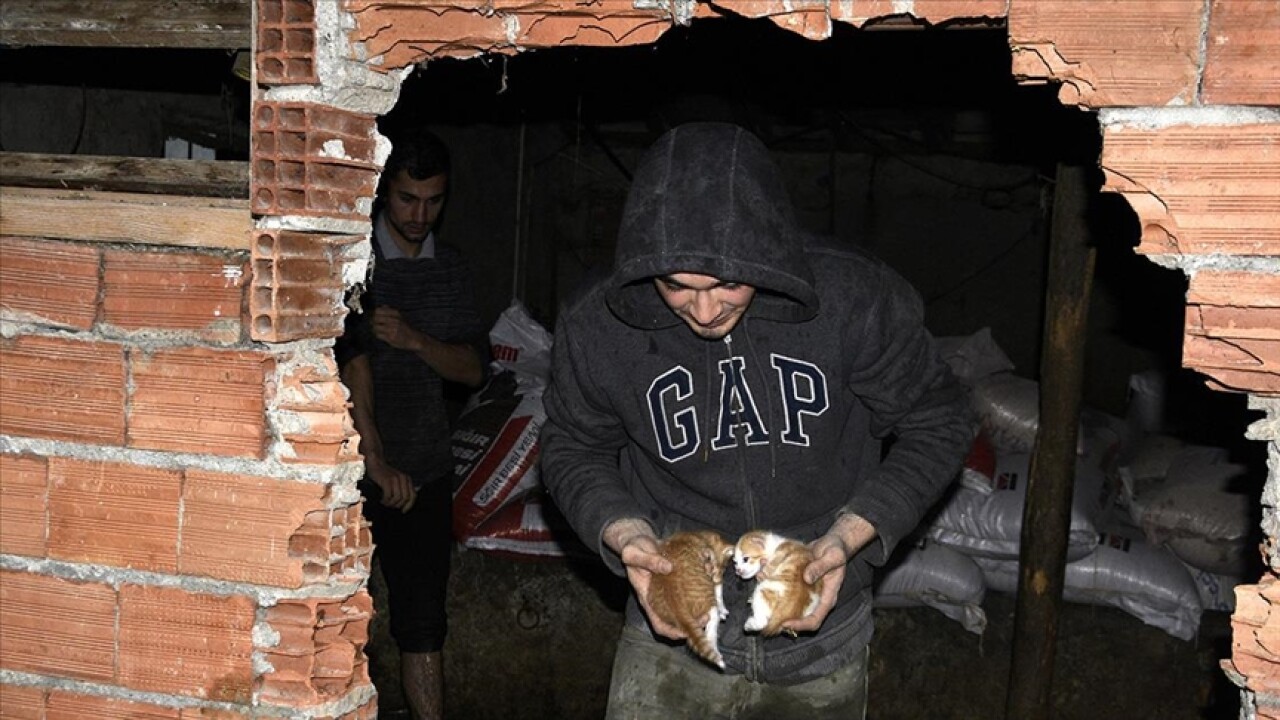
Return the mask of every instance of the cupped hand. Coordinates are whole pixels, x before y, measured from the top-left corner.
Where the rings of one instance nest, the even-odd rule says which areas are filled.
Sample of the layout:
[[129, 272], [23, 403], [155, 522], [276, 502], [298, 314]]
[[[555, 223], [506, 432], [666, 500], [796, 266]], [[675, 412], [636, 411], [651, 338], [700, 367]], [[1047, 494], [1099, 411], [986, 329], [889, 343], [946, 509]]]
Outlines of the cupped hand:
[[657, 616], [649, 605], [648, 596], [651, 581], [653, 574], [667, 574], [673, 569], [671, 562], [660, 554], [658, 543], [652, 536], [638, 536], [625, 544], [620, 555], [629, 580], [654, 632], [662, 636], [675, 640], [683, 640], [688, 636], [677, 627], [666, 622]]
[[809, 545], [814, 557], [804, 571], [804, 581], [811, 583], [823, 580], [818, 604], [813, 612], [799, 619], [783, 623], [783, 628], [797, 633], [817, 631], [834, 606], [845, 578], [847, 562], [877, 536], [876, 528], [866, 519], [852, 512], [842, 512], [827, 533]]
[[811, 547], [814, 557], [803, 573], [805, 581], [811, 584], [821, 580], [822, 584], [818, 602], [813, 612], [800, 618], [783, 622], [782, 629], [796, 633], [814, 632], [818, 630], [827, 616], [834, 607], [846, 573], [846, 566], [851, 554], [842, 540], [835, 533], [828, 533], [814, 542]]

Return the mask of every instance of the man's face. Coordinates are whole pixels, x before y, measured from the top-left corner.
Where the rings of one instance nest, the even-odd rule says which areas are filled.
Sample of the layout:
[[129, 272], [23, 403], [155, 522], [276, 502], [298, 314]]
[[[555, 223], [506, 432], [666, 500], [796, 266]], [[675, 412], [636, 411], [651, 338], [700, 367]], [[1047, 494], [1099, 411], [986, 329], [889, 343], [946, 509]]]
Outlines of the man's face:
[[654, 282], [659, 294], [667, 305], [698, 335], [706, 339], [720, 339], [731, 332], [746, 311], [755, 293], [755, 287], [723, 281], [712, 276], [693, 273], [677, 273], [656, 278]]
[[386, 190], [386, 206], [388, 226], [399, 239], [414, 245], [421, 245], [435, 225], [443, 207], [447, 185], [447, 174], [440, 174], [421, 180], [414, 180], [407, 171], [401, 170], [388, 183]]

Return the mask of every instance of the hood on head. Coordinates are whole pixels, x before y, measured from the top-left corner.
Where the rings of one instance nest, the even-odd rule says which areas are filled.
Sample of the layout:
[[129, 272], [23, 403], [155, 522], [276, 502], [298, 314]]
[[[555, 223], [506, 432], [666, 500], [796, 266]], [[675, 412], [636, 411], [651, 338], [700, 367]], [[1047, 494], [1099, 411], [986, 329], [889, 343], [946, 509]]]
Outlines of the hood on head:
[[633, 325], [652, 329], [680, 323], [654, 290], [651, 278], [681, 272], [696, 273], [753, 286], [757, 289], [748, 316], [794, 322], [810, 318], [817, 312], [818, 300], [804, 252], [804, 234], [798, 229], [785, 187], [767, 149], [754, 135], [735, 125], [720, 123], [689, 123], [666, 132], [644, 155], [634, 176], [621, 223], [608, 302], [615, 315]]

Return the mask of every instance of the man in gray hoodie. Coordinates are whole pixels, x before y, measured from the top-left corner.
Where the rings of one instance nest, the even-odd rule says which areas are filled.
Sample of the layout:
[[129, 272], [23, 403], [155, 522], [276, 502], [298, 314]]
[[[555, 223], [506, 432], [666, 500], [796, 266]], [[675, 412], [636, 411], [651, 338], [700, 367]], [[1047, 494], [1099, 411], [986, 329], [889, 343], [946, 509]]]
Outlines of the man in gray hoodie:
[[[544, 483], [574, 529], [634, 590], [615, 661], [609, 699], [609, 718], [804, 717], [861, 717], [866, 705], [867, 648], [872, 633], [871, 572], [917, 524], [958, 470], [975, 431], [966, 393], [939, 356], [923, 324], [920, 297], [896, 272], [863, 252], [799, 230], [776, 167], [761, 142], [741, 127], [716, 123], [692, 123], [668, 131], [642, 158], [627, 199], [612, 274], [587, 286], [563, 308], [557, 322], [551, 385], [545, 397], [548, 419], [542, 434]], [[810, 543], [815, 555], [805, 579], [825, 581], [815, 612], [786, 626], [799, 635], [764, 639], [743, 630], [751, 587], [728, 573], [723, 583], [730, 618], [719, 627], [726, 672], [697, 661], [681, 644], [682, 633], [648, 613], [646, 594], [652, 574], [670, 572], [670, 563], [658, 554], [658, 540], [676, 530], [713, 528], [732, 542], [748, 530], [763, 529]]]

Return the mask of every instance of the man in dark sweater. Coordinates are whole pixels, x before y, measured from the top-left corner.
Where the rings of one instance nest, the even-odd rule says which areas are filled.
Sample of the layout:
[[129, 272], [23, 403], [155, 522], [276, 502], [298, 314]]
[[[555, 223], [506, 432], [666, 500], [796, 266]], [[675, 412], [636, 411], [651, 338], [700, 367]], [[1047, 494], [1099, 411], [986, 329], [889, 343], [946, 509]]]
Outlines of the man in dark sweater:
[[391, 635], [399, 647], [402, 685], [409, 708], [417, 720], [437, 720], [442, 717], [442, 651], [446, 632], [445, 600], [451, 548], [451, 483], [453, 462], [450, 450], [450, 430], [443, 389], [445, 381], [478, 388], [484, 379], [488, 355], [487, 335], [475, 308], [470, 271], [457, 249], [438, 240], [434, 231], [445, 202], [450, 160], [445, 146], [432, 134], [420, 131], [393, 139], [393, 149], [385, 167], [374, 220], [372, 280], [361, 300], [366, 312], [349, 317], [347, 330], [336, 348], [343, 378], [351, 392], [353, 421], [360, 436], [366, 474], [361, 486], [388, 597]]
[[[975, 431], [966, 393], [940, 358], [923, 323], [920, 297], [895, 271], [863, 252], [799, 230], [777, 170], [760, 140], [738, 127], [711, 122], [679, 126], [661, 137], [640, 163], [627, 201], [612, 274], [584, 289], [558, 316], [542, 458], [544, 482], [574, 528], [634, 590], [614, 665], [608, 718], [758, 717], [857, 718], [865, 711], [872, 571], [914, 527], [957, 472]], [[764, 529], [810, 543], [815, 555], [805, 579], [825, 581], [815, 612], [785, 626], [799, 634], [765, 639], [743, 630], [751, 587], [728, 574], [723, 591], [730, 616], [718, 629], [726, 673], [696, 660], [678, 643], [683, 633], [650, 615], [645, 598], [652, 574], [669, 572], [671, 564], [657, 553], [659, 539], [677, 530], [713, 528], [732, 542], [750, 529]], [[894, 440], [882, 458], [882, 441]]]

